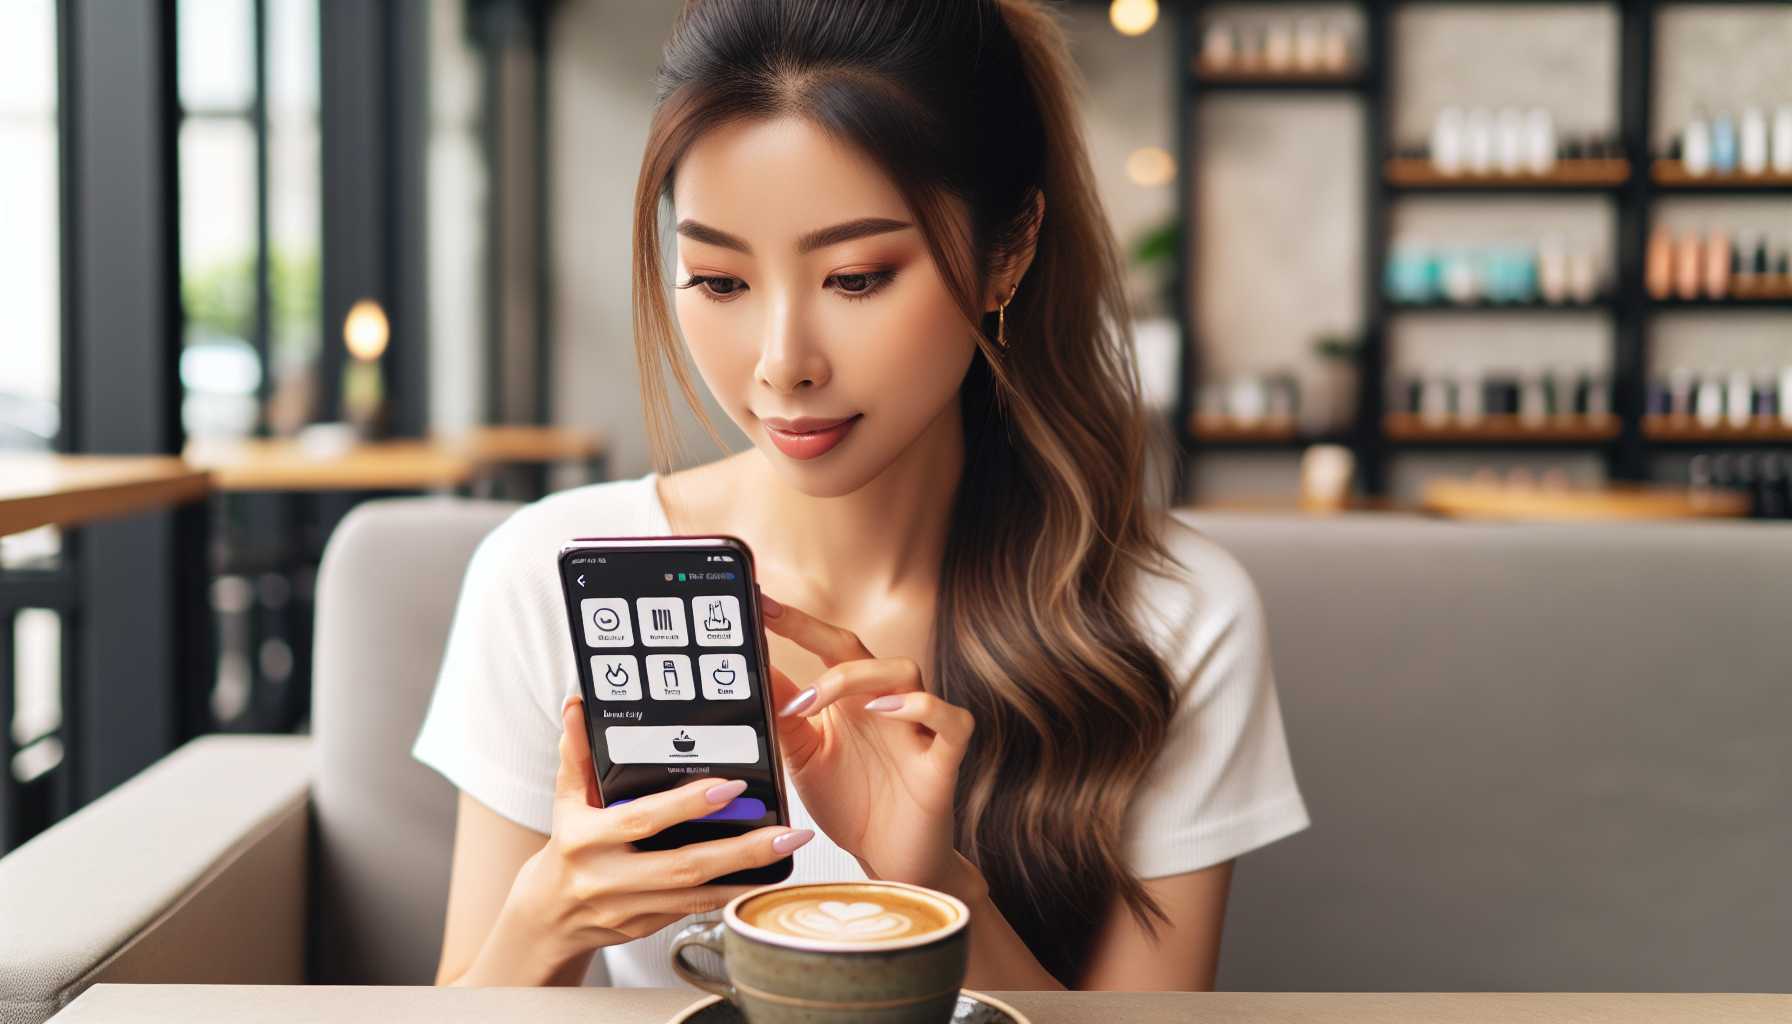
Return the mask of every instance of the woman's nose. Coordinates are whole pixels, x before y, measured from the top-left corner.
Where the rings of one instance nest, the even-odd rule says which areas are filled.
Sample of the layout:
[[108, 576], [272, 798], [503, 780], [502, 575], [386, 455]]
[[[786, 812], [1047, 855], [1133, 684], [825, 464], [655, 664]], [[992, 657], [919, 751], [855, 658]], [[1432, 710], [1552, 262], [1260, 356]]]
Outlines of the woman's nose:
[[829, 376], [824, 354], [807, 334], [801, 316], [793, 303], [776, 303], [765, 326], [758, 371], [759, 378], [768, 386], [782, 394], [804, 387], [815, 388], [824, 384]]

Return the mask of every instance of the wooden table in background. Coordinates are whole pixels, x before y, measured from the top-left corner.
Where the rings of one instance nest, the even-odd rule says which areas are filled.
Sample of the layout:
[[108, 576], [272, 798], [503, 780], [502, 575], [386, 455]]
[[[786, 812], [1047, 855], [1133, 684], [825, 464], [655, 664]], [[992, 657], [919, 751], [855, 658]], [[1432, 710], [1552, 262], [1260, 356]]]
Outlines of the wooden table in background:
[[113, 456], [0, 453], [0, 536], [47, 525], [70, 526], [105, 518], [119, 517], [203, 498], [210, 487], [207, 473], [171, 456]]
[[1694, 491], [1685, 487], [1611, 486], [1596, 488], [1568, 488], [1491, 486], [1458, 480], [1436, 480], [1425, 487], [1423, 506], [1428, 511], [1452, 518], [1498, 520], [1571, 521], [1659, 520], [1742, 517], [1750, 513], [1748, 496], [1727, 490]]
[[413, 440], [361, 442], [336, 452], [312, 451], [292, 439], [243, 439], [237, 440], [192, 442], [182, 456], [187, 462], [211, 471], [215, 491], [322, 492], [421, 490], [459, 487], [473, 478], [477, 466], [471, 455], [440, 442]]
[[[1243, 1024], [1619, 1024], [1779, 1024], [1792, 1019], [1792, 995], [1703, 993], [1692, 994], [1518, 993], [1167, 993], [992, 991], [1034, 1024], [1084, 1024], [1093, 1020], [1137, 1024]], [[335, 1020], [426, 1021], [434, 1023], [526, 1020], [536, 1024], [663, 1024], [703, 996], [693, 991], [656, 988], [485, 988], [100, 984], [88, 989], [52, 1019], [57, 1022], [201, 1022], [252, 1020], [274, 1024]]]

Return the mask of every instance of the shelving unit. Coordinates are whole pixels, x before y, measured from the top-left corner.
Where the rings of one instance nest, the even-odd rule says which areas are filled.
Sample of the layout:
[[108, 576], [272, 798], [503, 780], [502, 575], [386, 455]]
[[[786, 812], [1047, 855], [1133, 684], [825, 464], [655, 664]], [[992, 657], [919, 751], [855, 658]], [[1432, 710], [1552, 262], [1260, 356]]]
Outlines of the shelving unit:
[[[1690, 177], [1676, 161], [1658, 160], [1649, 152], [1657, 15], [1669, 0], [1628, 0], [1613, 4], [1619, 23], [1618, 133], [1625, 158], [1562, 161], [1546, 176], [1446, 176], [1422, 160], [1390, 156], [1392, 17], [1404, 0], [1357, 0], [1362, 19], [1358, 68], [1346, 75], [1217, 73], [1197, 60], [1204, 4], [1164, 4], [1182, 66], [1175, 83], [1179, 222], [1186, 226], [1179, 239], [1174, 311], [1183, 327], [1183, 369], [1172, 421], [1184, 454], [1178, 473], [1178, 494], [1187, 499], [1189, 458], [1214, 450], [1295, 450], [1321, 439], [1351, 446], [1366, 493], [1373, 498], [1386, 495], [1389, 456], [1412, 449], [1589, 450], [1601, 453], [1612, 481], [1646, 481], [1653, 454], [1701, 445], [1713, 447], [1792, 444], [1792, 429], [1702, 430], [1644, 420], [1650, 318], [1658, 312], [1792, 311], [1792, 296], [1718, 300], [1652, 300], [1643, 285], [1643, 256], [1654, 204], [1662, 194], [1792, 195], [1792, 176]], [[1336, 436], [1310, 438], [1290, 429], [1276, 431], [1228, 429], [1194, 410], [1202, 349], [1194, 315], [1194, 213], [1189, 176], [1199, 164], [1194, 109], [1204, 96], [1250, 92], [1333, 93], [1359, 100], [1363, 119], [1364, 227], [1361, 288], [1363, 315], [1356, 418], [1352, 428]], [[1476, 196], [1546, 194], [1606, 196], [1615, 208], [1611, 293], [1586, 304], [1396, 304], [1382, 290], [1392, 204], [1411, 194]], [[1387, 333], [1394, 317], [1438, 314], [1468, 317], [1518, 315], [1606, 316], [1611, 322], [1612, 416], [1603, 421], [1528, 426], [1510, 418], [1489, 418], [1471, 426], [1430, 426], [1409, 415], [1386, 412]], [[1496, 0], [1521, 13], [1531, 0]]]

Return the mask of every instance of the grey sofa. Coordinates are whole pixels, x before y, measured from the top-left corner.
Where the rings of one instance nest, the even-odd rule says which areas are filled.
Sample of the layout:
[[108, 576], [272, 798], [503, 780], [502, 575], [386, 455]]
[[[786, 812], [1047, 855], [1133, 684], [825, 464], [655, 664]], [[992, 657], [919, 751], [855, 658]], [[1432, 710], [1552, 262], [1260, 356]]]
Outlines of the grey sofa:
[[[1219, 988], [1299, 991], [1792, 991], [1792, 901], [1781, 888], [1792, 861], [1792, 529], [1757, 524], [1588, 526], [1469, 525], [1389, 516], [1299, 517], [1196, 515], [1191, 519], [1242, 559], [1265, 597], [1290, 745], [1314, 826], [1240, 860], [1229, 904]], [[361, 505], [332, 537], [319, 579], [312, 737], [215, 736], [194, 742], [0, 862], [0, 1022], [40, 1021], [95, 981], [428, 983], [434, 975], [452, 835], [453, 790], [407, 753], [430, 692], [465, 559], [510, 506], [430, 497]]]

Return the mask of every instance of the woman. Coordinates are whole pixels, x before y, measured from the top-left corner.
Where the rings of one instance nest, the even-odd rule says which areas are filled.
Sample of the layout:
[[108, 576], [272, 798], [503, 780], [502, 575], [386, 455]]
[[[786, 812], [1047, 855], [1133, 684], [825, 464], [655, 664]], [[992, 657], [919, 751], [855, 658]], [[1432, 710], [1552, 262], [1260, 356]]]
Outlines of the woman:
[[[482, 543], [469, 568], [432, 708], [414, 752], [462, 789], [439, 982], [470, 985], [579, 984], [598, 950], [611, 984], [677, 986], [664, 955], [675, 925], [746, 890], [707, 880], [794, 853], [793, 881], [887, 877], [958, 894], [974, 911], [968, 986], [984, 989], [1210, 989], [1233, 858], [1309, 824], [1288, 759], [1257, 593], [1233, 559], [1144, 497], [1149, 434], [1127, 342], [1115, 330], [1128, 319], [1115, 245], [1096, 198], [1074, 108], [1076, 82], [1060, 27], [1030, 0], [701, 0], [686, 5], [667, 47], [637, 194], [634, 270], [637, 350], [657, 453], [672, 435], [659, 363], [669, 362], [688, 401], [698, 401], [679, 354], [686, 346], [706, 386], [752, 446], [708, 465], [562, 491], [518, 512]], [[672, 852], [636, 852], [630, 840], [710, 811], [737, 792], [715, 776], [617, 808], [599, 808], [551, 553], [566, 537], [594, 534], [729, 533], [755, 550], [794, 828], [773, 827]], [[662, 200], [676, 225], [675, 310], [667, 310], [660, 237]]]

